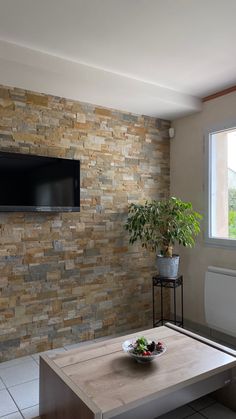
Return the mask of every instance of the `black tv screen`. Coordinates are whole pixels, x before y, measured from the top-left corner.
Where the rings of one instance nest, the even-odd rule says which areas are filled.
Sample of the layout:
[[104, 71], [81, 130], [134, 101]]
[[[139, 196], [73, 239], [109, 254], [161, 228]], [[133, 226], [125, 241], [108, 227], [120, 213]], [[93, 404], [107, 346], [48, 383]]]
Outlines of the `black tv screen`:
[[73, 160], [32, 155], [27, 155], [15, 153], [3, 152], [0, 151], [0, 211], [56, 211], [60, 212], [69, 211], [80, 211], [80, 162], [77, 160]]

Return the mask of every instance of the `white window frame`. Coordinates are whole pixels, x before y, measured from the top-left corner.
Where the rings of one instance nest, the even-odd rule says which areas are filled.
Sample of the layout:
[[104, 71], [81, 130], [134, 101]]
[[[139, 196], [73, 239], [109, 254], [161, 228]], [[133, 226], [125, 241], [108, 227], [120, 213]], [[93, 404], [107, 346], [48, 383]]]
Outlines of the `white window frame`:
[[213, 175], [212, 160], [212, 134], [214, 134], [235, 129], [236, 131], [236, 120], [226, 123], [217, 125], [205, 131], [204, 139], [205, 161], [205, 165], [206, 169], [205, 173], [205, 215], [206, 213], [205, 222], [205, 244], [215, 247], [236, 248], [236, 239], [224, 238], [212, 237], [211, 231], [212, 223], [212, 179]]

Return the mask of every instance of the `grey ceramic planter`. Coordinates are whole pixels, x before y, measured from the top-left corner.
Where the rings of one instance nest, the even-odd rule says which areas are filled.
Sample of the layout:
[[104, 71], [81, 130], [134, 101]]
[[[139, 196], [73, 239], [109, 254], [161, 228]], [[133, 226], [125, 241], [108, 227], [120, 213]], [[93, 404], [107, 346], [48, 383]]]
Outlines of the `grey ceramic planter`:
[[165, 257], [161, 255], [157, 255], [157, 266], [159, 275], [163, 277], [171, 278], [175, 278], [178, 276], [179, 260], [179, 255], [174, 255], [171, 257]]

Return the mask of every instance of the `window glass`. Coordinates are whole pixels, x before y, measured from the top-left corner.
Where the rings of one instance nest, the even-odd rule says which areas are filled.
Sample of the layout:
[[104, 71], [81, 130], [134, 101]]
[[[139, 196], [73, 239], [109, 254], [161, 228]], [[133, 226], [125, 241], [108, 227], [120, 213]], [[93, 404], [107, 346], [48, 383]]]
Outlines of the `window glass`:
[[210, 208], [209, 219], [209, 234], [210, 238], [218, 238], [236, 240], [236, 128], [210, 134], [210, 167], [209, 176], [210, 180], [209, 185], [209, 204]]

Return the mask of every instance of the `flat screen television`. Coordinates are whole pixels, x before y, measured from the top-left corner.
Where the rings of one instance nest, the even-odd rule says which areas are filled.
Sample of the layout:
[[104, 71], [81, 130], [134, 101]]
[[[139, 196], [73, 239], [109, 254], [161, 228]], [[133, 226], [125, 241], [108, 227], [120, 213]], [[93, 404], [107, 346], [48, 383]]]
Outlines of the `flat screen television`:
[[80, 211], [80, 162], [77, 160], [21, 154], [0, 151], [0, 211], [26, 211], [55, 212]]

